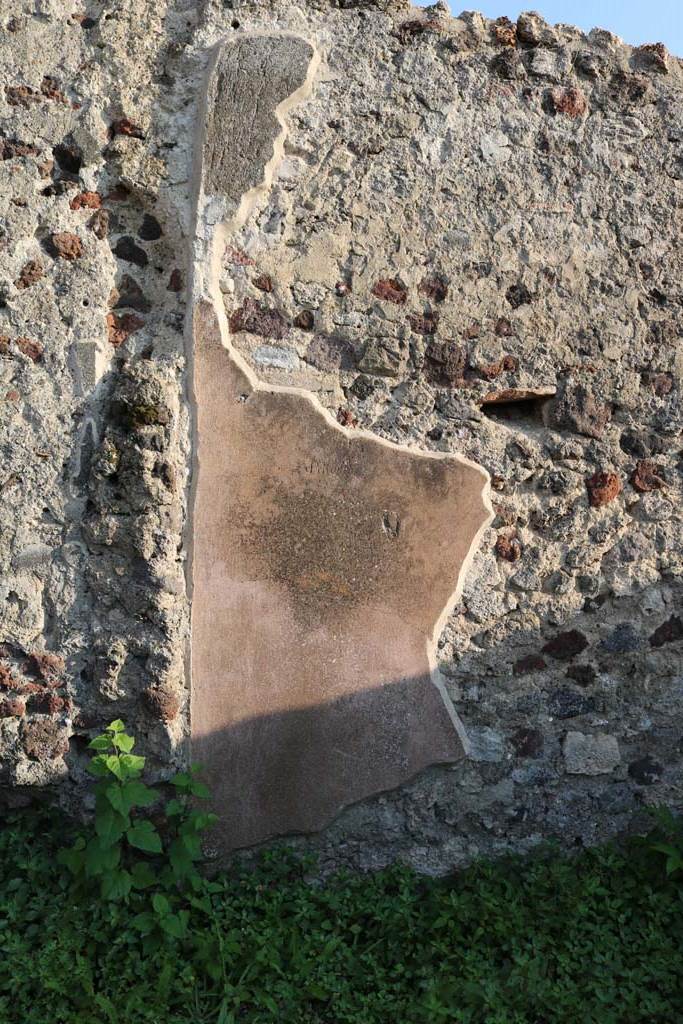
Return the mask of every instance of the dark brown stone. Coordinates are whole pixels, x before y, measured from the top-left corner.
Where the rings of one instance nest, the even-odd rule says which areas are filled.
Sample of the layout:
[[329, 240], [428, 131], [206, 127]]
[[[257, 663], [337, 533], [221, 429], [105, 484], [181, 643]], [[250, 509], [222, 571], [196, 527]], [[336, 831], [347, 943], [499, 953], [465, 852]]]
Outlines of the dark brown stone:
[[423, 315], [412, 313], [408, 315], [408, 321], [412, 331], [418, 334], [425, 335], [432, 335], [436, 333], [438, 322], [438, 314], [434, 313], [428, 313]]
[[20, 352], [33, 362], [36, 363], [42, 360], [43, 352], [43, 348], [42, 344], [26, 337], [16, 338], [15, 343]]
[[157, 219], [152, 214], [145, 214], [142, 223], [138, 232], [138, 237], [145, 241], [154, 241], [159, 239], [163, 234], [161, 226]]
[[622, 490], [622, 483], [620, 478], [615, 472], [598, 471], [586, 480], [589, 502], [592, 507], [597, 508], [603, 507], [616, 499]]
[[539, 730], [528, 728], [520, 728], [511, 738], [517, 756], [522, 757], [536, 759], [542, 755], [544, 747], [544, 738], [542, 732]]
[[124, 308], [136, 309], [139, 312], [146, 313], [150, 311], [152, 304], [146, 297], [137, 281], [127, 274], [124, 274], [120, 281], [114, 297], [113, 308], [119, 309]]
[[436, 302], [441, 302], [445, 300], [448, 294], [448, 283], [446, 278], [440, 275], [432, 275], [424, 278], [420, 283], [418, 287], [418, 292], [426, 298]]
[[171, 273], [167, 287], [167, 290], [173, 292], [181, 292], [183, 285], [183, 281], [181, 269], [175, 268]]
[[21, 717], [25, 715], [26, 707], [24, 700], [18, 697], [11, 697], [7, 698], [0, 698], [0, 718], [13, 717]]
[[637, 464], [635, 469], [631, 477], [631, 483], [636, 490], [642, 493], [649, 492], [660, 489], [666, 486], [666, 480], [662, 469], [655, 463], [649, 460], [641, 460]]
[[49, 719], [27, 721], [23, 726], [22, 739], [23, 747], [27, 755], [34, 760], [42, 761], [55, 759], [67, 753], [69, 747], [67, 735], [63, 727]]
[[176, 689], [168, 685], [161, 684], [150, 687], [143, 692], [143, 700], [149, 712], [156, 718], [166, 723], [170, 723], [177, 718], [182, 706], [182, 698]]
[[424, 367], [427, 379], [436, 386], [455, 387], [463, 384], [466, 364], [466, 358], [464, 350], [456, 343], [452, 341], [442, 342], [430, 341], [426, 347]]
[[269, 338], [280, 340], [285, 337], [289, 329], [287, 323], [278, 310], [269, 308], [251, 298], [245, 298], [243, 305], [234, 311], [229, 318], [230, 333], [246, 332]]
[[522, 283], [517, 283], [512, 285], [507, 289], [506, 294], [507, 300], [514, 310], [523, 305], [531, 303], [533, 296], [527, 287]]
[[404, 285], [398, 279], [380, 279], [372, 286], [372, 294], [382, 300], [391, 302], [398, 305], [404, 305], [407, 299], [407, 291]]
[[566, 672], [566, 676], [571, 679], [579, 685], [584, 686], [588, 686], [594, 683], [596, 679], [596, 670], [590, 665], [584, 665], [580, 664], [569, 667]]
[[273, 282], [271, 277], [266, 274], [262, 274], [253, 279], [253, 283], [256, 288], [265, 293], [272, 293], [273, 289]]
[[135, 123], [130, 119], [126, 117], [122, 117], [111, 123], [110, 132], [111, 138], [120, 135], [144, 140], [145, 137], [141, 127]]
[[5, 85], [5, 96], [7, 101], [10, 106], [21, 106], [28, 110], [31, 105], [41, 101], [41, 97], [40, 93], [27, 86], [22, 85], [16, 86]]
[[531, 654], [518, 659], [513, 666], [513, 671], [514, 675], [525, 675], [540, 671], [546, 668], [547, 664], [541, 655], [535, 654]]
[[661, 780], [664, 770], [662, 764], [657, 761], [649, 754], [629, 764], [628, 775], [639, 785], [651, 785], [655, 784]]
[[31, 144], [23, 143], [16, 139], [12, 139], [0, 138], [0, 159], [4, 160], [8, 160], [19, 157], [36, 156], [40, 153], [39, 149]]
[[59, 683], [63, 676], [65, 669], [65, 661], [61, 656], [50, 652], [32, 651], [25, 670], [30, 672], [42, 680], [48, 685], [52, 686]]
[[673, 615], [658, 627], [649, 638], [650, 645], [655, 648], [663, 647], [666, 644], [676, 642], [683, 639], [683, 619], [675, 615]]
[[572, 659], [584, 651], [588, 646], [588, 641], [584, 634], [575, 629], [573, 629], [557, 635], [547, 642], [542, 649], [543, 653], [547, 654], [558, 660], [567, 661]]
[[42, 264], [36, 260], [31, 260], [25, 264], [16, 283], [17, 289], [25, 289], [33, 285], [44, 276], [44, 269]]
[[128, 236], [120, 237], [113, 249], [114, 254], [117, 258], [136, 265], [142, 268], [148, 265], [148, 257], [145, 251], [137, 245], [132, 237]]
[[68, 100], [59, 86], [58, 80], [52, 76], [45, 75], [42, 80], [40, 90], [43, 96], [49, 100], [67, 104]]
[[314, 326], [314, 315], [312, 311], [307, 309], [304, 309], [297, 314], [294, 318], [293, 323], [294, 326], [301, 330], [308, 331], [312, 330]]
[[495, 550], [498, 557], [510, 562], [516, 562], [521, 557], [522, 551], [521, 545], [519, 541], [516, 537], [502, 534], [496, 539]]

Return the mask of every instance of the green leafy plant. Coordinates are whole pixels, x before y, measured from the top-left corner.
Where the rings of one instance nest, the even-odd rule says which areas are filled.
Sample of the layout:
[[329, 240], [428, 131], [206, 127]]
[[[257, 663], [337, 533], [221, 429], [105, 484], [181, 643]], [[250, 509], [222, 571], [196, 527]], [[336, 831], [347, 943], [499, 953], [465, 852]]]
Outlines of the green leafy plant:
[[657, 828], [647, 840], [647, 844], [650, 849], [664, 858], [664, 865], [667, 876], [674, 876], [681, 877], [683, 873], [683, 818], [677, 818], [667, 807], [657, 807], [653, 815], [657, 824]]
[[[141, 781], [146, 758], [132, 753], [136, 740], [126, 732], [123, 721], [115, 720], [88, 745], [94, 752], [88, 770], [96, 778], [95, 797], [94, 835], [80, 834], [70, 848], [60, 851], [58, 860], [68, 868], [78, 885], [85, 886], [96, 884], [102, 897], [108, 900], [126, 899], [133, 892], [155, 887], [173, 893], [186, 887], [201, 889], [202, 880], [196, 866], [201, 856], [201, 833], [215, 822], [215, 816], [196, 810], [191, 801], [208, 797], [208, 789], [199, 779], [196, 765], [170, 779], [177, 793], [156, 816], [157, 824], [144, 812], [163, 801], [161, 792]], [[187, 927], [186, 911], [175, 912], [168, 897], [158, 893], [152, 897], [152, 919], [169, 935], [181, 935]], [[138, 920], [139, 930], [152, 932], [144, 912]]]

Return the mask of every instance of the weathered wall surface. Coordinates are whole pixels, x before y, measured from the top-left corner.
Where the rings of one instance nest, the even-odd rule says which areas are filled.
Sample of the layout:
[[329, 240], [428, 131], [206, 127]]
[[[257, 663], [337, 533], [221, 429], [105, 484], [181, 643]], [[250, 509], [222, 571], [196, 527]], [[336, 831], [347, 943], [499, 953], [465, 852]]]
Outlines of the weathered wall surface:
[[400, 856], [427, 870], [441, 870], [478, 853], [527, 848], [545, 836], [588, 843], [638, 823], [643, 803], [682, 803], [683, 687], [681, 585], [681, 210], [683, 130], [681, 63], [658, 46], [633, 51], [604, 31], [589, 35], [522, 16], [517, 25], [387, 4], [117, 3], [10, 2], [0, 24], [0, 325], [2, 465], [0, 759], [2, 783], [15, 800], [33, 786], [62, 781], [63, 800], [79, 797], [84, 740], [114, 715], [135, 723], [159, 772], [184, 754], [187, 725], [186, 649], [190, 611], [183, 571], [191, 531], [185, 529], [192, 432], [183, 316], [192, 247], [194, 133], [210, 46], [251, 31], [287, 30], [311, 41], [323, 58], [310, 97], [289, 113], [285, 154], [272, 185], [225, 255], [221, 286], [233, 341], [259, 381], [307, 388], [345, 425], [426, 451], [463, 454], [491, 473], [495, 515], [439, 644], [440, 667], [472, 748], [457, 766], [431, 769], [403, 788], [355, 805], [311, 843], [328, 859], [370, 866]]

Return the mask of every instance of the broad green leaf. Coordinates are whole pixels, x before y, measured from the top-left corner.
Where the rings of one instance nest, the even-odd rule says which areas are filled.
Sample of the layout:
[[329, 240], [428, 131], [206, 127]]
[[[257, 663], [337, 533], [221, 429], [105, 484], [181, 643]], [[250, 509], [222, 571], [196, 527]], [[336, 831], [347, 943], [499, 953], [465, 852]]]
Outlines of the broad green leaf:
[[166, 803], [165, 812], [167, 817], [174, 817], [182, 815], [185, 809], [183, 803], [179, 800], [174, 798]]
[[120, 733], [125, 731], [125, 726], [122, 720], [119, 719], [114, 721], [107, 726], [107, 731], [116, 733]]
[[137, 889], [144, 889], [155, 883], [156, 877], [154, 872], [149, 864], [143, 861], [138, 861], [131, 869], [132, 880], [133, 886]]
[[104, 757], [105, 764], [108, 771], [121, 781], [125, 780], [125, 772], [121, 762], [121, 756], [112, 754]]
[[162, 930], [174, 938], [182, 938], [185, 934], [186, 929], [181, 919], [175, 914], [170, 914], [161, 918], [160, 923]]
[[85, 864], [86, 874], [92, 877], [104, 874], [113, 871], [118, 865], [120, 858], [120, 849], [118, 845], [103, 845], [100, 838], [96, 836], [88, 842], [85, 852]]
[[117, 900], [125, 898], [130, 893], [132, 884], [131, 876], [127, 870], [115, 870], [106, 874], [102, 879], [101, 888], [102, 894], [105, 899]]
[[105, 789], [106, 797], [114, 808], [123, 814], [128, 814], [133, 807], [147, 807], [154, 803], [156, 796], [154, 790], [137, 780], [132, 779], [122, 784], [113, 783]]
[[111, 806], [107, 804], [96, 813], [95, 829], [103, 846], [110, 846], [118, 841], [122, 836], [130, 824], [128, 816], [120, 813]]
[[122, 768], [125, 774], [126, 779], [135, 778], [139, 776], [144, 768], [146, 757], [125, 753], [120, 755], [120, 760]]
[[152, 898], [152, 905], [154, 910], [157, 915], [162, 916], [169, 914], [171, 910], [171, 906], [167, 898], [162, 893], [156, 893]]
[[119, 733], [114, 736], [112, 741], [115, 747], [125, 753], [130, 753], [135, 744], [134, 738], [124, 733]]
[[151, 822], [147, 821], [140, 821], [135, 824], [126, 832], [126, 836], [130, 845], [145, 852], [152, 853], [162, 853], [162, 845], [160, 837]]
[[105, 777], [109, 775], [109, 769], [107, 766], [107, 756], [103, 754], [99, 754], [92, 758], [87, 768], [88, 772], [94, 776], [100, 778]]
[[211, 793], [205, 783], [197, 780], [193, 780], [190, 789], [192, 795], [200, 799], [208, 799]]
[[92, 749], [101, 751], [109, 749], [112, 744], [112, 740], [107, 735], [101, 735], [94, 738], [88, 745], [88, 749]]
[[188, 773], [180, 772], [169, 780], [171, 784], [181, 791], [189, 791], [193, 781], [192, 777]]
[[132, 927], [144, 934], [148, 934], [152, 931], [156, 924], [156, 920], [152, 914], [145, 912], [134, 916], [131, 921]]

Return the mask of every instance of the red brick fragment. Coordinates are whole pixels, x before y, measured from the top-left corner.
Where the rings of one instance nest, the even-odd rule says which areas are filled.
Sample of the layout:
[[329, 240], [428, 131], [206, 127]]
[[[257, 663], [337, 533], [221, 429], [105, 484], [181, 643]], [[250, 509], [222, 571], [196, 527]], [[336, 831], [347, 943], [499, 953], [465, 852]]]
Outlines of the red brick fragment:
[[650, 382], [655, 393], [659, 397], [664, 397], [672, 391], [673, 387], [673, 382], [672, 375], [667, 373], [660, 373], [652, 376]]
[[650, 460], [641, 460], [637, 464], [635, 469], [631, 477], [631, 483], [636, 490], [642, 493], [649, 492], [663, 488], [666, 484], [666, 479], [661, 468], [657, 464]]
[[89, 191], [84, 191], [75, 196], [70, 203], [70, 209], [76, 211], [84, 208], [86, 209], [99, 210], [102, 204], [101, 196], [97, 192]]
[[407, 297], [407, 291], [404, 285], [398, 279], [380, 279], [372, 286], [372, 294], [381, 299], [399, 305], [405, 304]]
[[438, 314], [434, 313], [429, 313], [422, 315], [412, 313], [408, 315], [408, 321], [412, 330], [416, 333], [423, 335], [432, 335], [436, 333], [438, 322]]
[[25, 264], [21, 271], [18, 279], [15, 283], [18, 289], [26, 289], [33, 285], [44, 276], [44, 269], [42, 264], [37, 260], [31, 260]]
[[169, 282], [167, 286], [167, 290], [176, 293], [182, 291], [183, 284], [182, 273], [180, 269], [176, 268], [172, 270], [169, 278]]
[[69, 745], [65, 730], [55, 722], [49, 719], [28, 722], [24, 725], [22, 739], [24, 749], [27, 755], [33, 759], [43, 761], [49, 759], [55, 759], [62, 756], [68, 752]]
[[43, 348], [42, 344], [26, 337], [21, 337], [16, 339], [16, 345], [21, 353], [36, 363], [42, 360], [43, 352]]
[[3, 663], [0, 663], [0, 687], [10, 689], [14, 689], [16, 680], [10, 667]]
[[441, 302], [445, 300], [448, 294], [448, 282], [442, 275], [432, 275], [424, 278], [420, 283], [418, 287], [419, 293], [426, 298], [436, 302]]
[[48, 685], [52, 686], [59, 683], [65, 671], [65, 663], [64, 658], [59, 655], [50, 652], [32, 651], [30, 654], [27, 669], [44, 681]]
[[586, 112], [588, 108], [588, 104], [585, 95], [578, 87], [572, 86], [565, 88], [556, 88], [551, 91], [551, 99], [555, 113], [566, 115], [571, 119], [577, 119], [583, 116]]
[[598, 471], [586, 480], [589, 502], [592, 507], [597, 508], [603, 507], [614, 500], [622, 492], [622, 483], [620, 478], [616, 473], [611, 472]]
[[358, 426], [358, 420], [349, 409], [338, 408], [336, 419], [338, 423], [345, 427], [354, 428]]
[[47, 99], [65, 104], [68, 102], [66, 97], [62, 91], [58, 88], [58, 82], [54, 77], [46, 75], [42, 80], [40, 90], [43, 96]]
[[668, 51], [662, 42], [651, 44], [647, 44], [637, 47], [634, 51], [634, 57], [643, 70], [655, 71], [661, 74], [667, 74], [669, 69], [668, 66]]
[[4, 160], [8, 160], [19, 157], [36, 156], [39, 154], [40, 150], [36, 147], [30, 144], [21, 142], [16, 139], [10, 139], [2, 138], [0, 141], [0, 159]]
[[491, 28], [491, 33], [495, 42], [502, 46], [514, 47], [516, 45], [517, 33], [517, 26], [506, 17], [504, 16], [496, 19]]
[[106, 318], [108, 337], [109, 342], [113, 347], [118, 348], [127, 341], [129, 337], [143, 326], [145, 322], [142, 318], [133, 313], [126, 313], [120, 316], [110, 312]]
[[511, 536], [504, 534], [500, 534], [496, 540], [495, 549], [497, 556], [509, 562], [515, 562], [520, 559], [522, 552], [521, 544], [515, 536]]
[[25, 702], [20, 698], [14, 697], [0, 699], [0, 718], [15, 717], [21, 717], [25, 714], [26, 708]]
[[518, 659], [513, 666], [513, 673], [516, 675], [524, 675], [543, 670], [547, 667], [547, 663], [540, 654], [531, 654]]
[[117, 135], [121, 135], [135, 138], [143, 140], [145, 136], [141, 127], [128, 118], [123, 117], [111, 123], [110, 134], [112, 138]]
[[52, 235], [50, 239], [50, 246], [51, 252], [55, 257], [63, 259], [67, 261], [74, 261], [81, 258], [84, 252], [83, 244], [80, 238], [76, 235], [70, 232], [57, 232]]
[[266, 293], [271, 293], [273, 290], [273, 282], [271, 277], [266, 274], [262, 274], [253, 279], [253, 283], [256, 288]]
[[182, 701], [178, 692], [170, 686], [162, 684], [151, 686], [143, 692], [143, 700], [148, 710], [158, 719], [166, 723], [173, 721], [178, 715], [182, 706]]
[[5, 85], [5, 95], [8, 103], [12, 106], [21, 106], [27, 109], [34, 103], [40, 102], [42, 96], [35, 90], [25, 85], [13, 86]]
[[39, 693], [35, 693], [29, 697], [28, 705], [30, 711], [44, 714], [55, 715], [71, 709], [71, 702], [68, 698], [64, 698], [47, 689], [42, 689]]
[[225, 254], [226, 261], [239, 266], [254, 266], [255, 262], [246, 252], [234, 246], [230, 245], [226, 247]]

